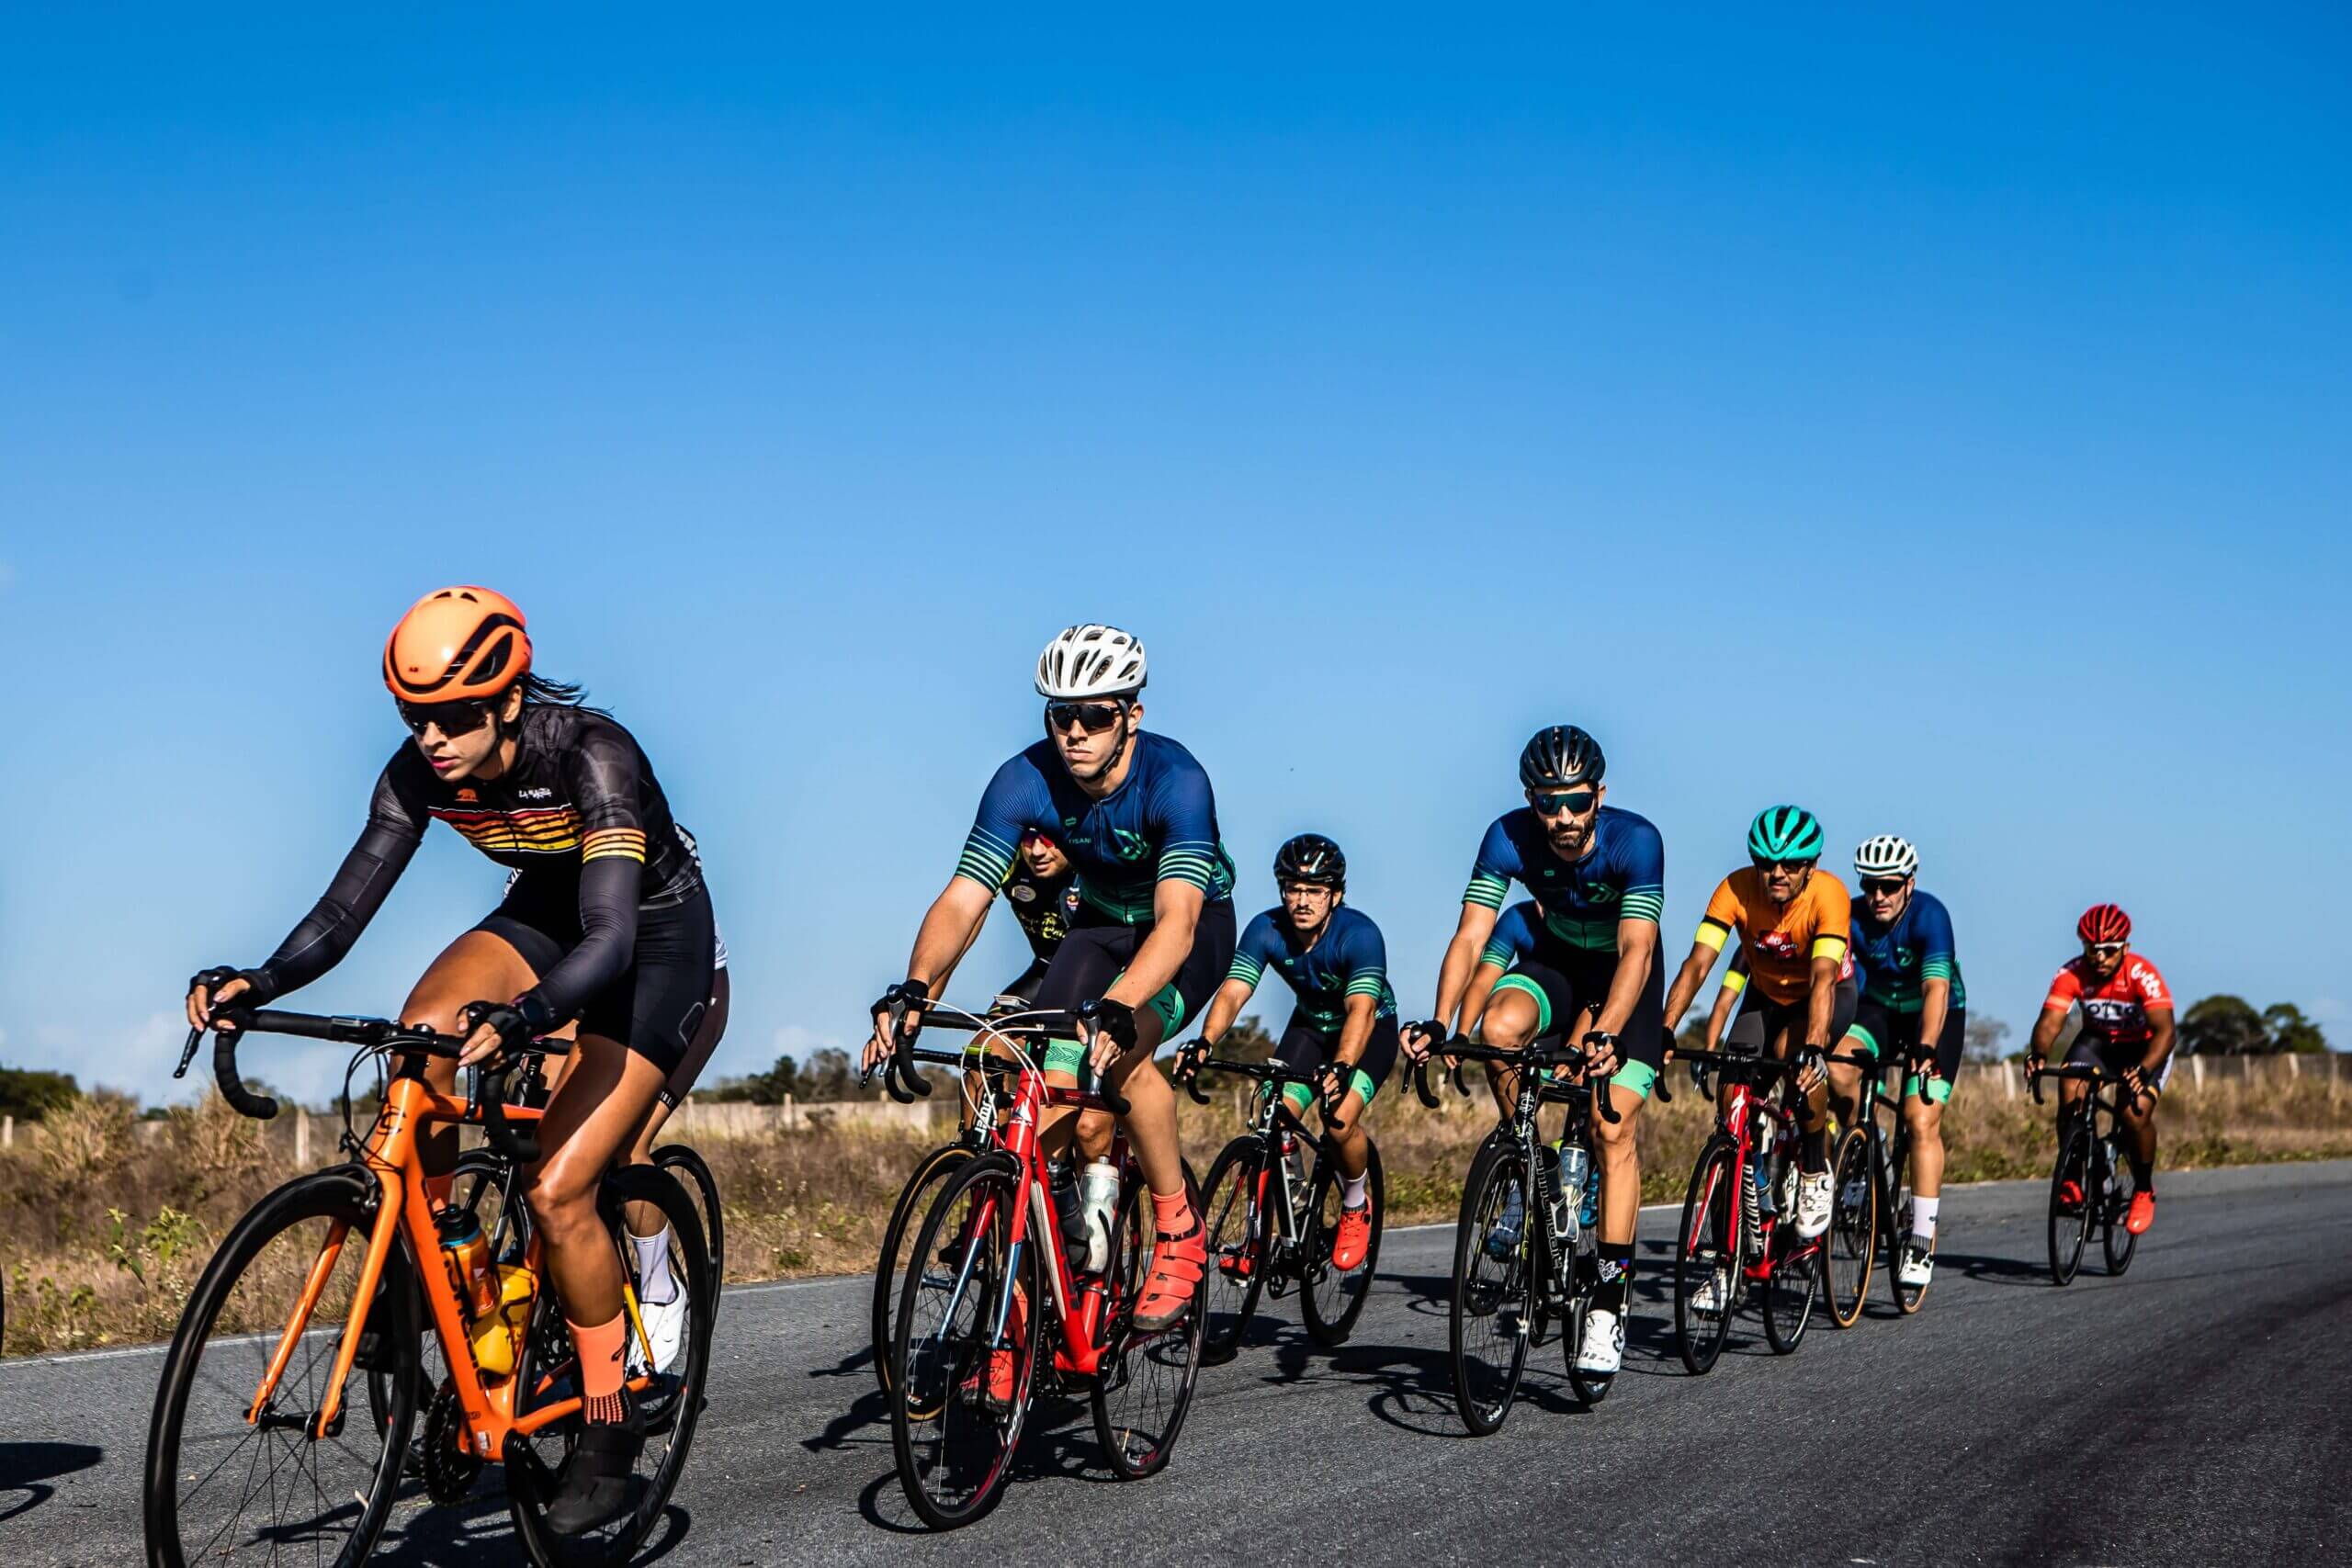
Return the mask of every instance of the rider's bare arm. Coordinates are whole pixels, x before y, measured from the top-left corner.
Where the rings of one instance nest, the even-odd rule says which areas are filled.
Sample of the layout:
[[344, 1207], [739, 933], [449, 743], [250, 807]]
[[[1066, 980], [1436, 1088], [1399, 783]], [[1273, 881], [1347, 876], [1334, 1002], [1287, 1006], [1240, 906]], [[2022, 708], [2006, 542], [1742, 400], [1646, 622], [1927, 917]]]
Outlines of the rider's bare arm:
[[2177, 1037], [2174, 1009], [2168, 1007], [2149, 1007], [2145, 1012], [2151, 1034], [2143, 1065], [2143, 1073], [2152, 1080], [2162, 1068], [2173, 1052]]
[[1830, 1044], [1828, 1034], [1834, 1019], [1841, 961], [1840, 957], [1818, 955], [1812, 959], [1806, 1032], [1803, 1044]]
[[1939, 1043], [1949, 1014], [1951, 982], [1947, 978], [1935, 977], [1925, 979], [1922, 987], [1921, 1019], [1918, 1036], [1922, 1054], [1932, 1055]]
[[1377, 1017], [1379, 998], [1368, 994], [1355, 993], [1345, 996], [1342, 1026], [1334, 1054], [1334, 1065], [1342, 1069], [1353, 1067], [1361, 1059], [1370, 1041]]
[[1431, 1019], [1460, 1032], [1475, 1018], [1463, 1004], [1466, 992], [1479, 966], [1479, 959], [1497, 925], [1499, 909], [1465, 899], [1457, 926], [1442, 961]]
[[1213, 1046], [1221, 1041], [1254, 992], [1255, 987], [1243, 979], [1233, 977], [1223, 982], [1214, 995], [1201, 1026], [1200, 1042], [1204, 1046]]
[[1675, 978], [1666, 999], [1663, 1020], [1665, 1032], [1670, 1036], [1713, 969], [1721, 950], [1721, 939], [1711, 942], [1707, 939], [1716, 929], [1702, 923], [1700, 936], [1694, 942]]
[[1618, 962], [1597, 1025], [1600, 1031], [1613, 1034], [1622, 1031], [1638, 1005], [1658, 942], [1660, 930], [1655, 920], [1628, 919], [1620, 921], [1617, 929]]
[[1205, 890], [1192, 882], [1165, 876], [1156, 884], [1154, 894], [1154, 924], [1126, 969], [1105, 994], [1107, 998], [1140, 1010], [1174, 979], [1191, 952], [1199, 918], [1205, 902]]
[[[975, 941], [995, 899], [994, 892], [970, 878], [959, 875], [953, 878], [926, 912], [908, 963], [907, 977], [922, 983], [934, 998], [942, 994], [956, 967]], [[878, 1020], [864, 1053], [863, 1066], [869, 1071], [891, 1048], [883, 1039]]]

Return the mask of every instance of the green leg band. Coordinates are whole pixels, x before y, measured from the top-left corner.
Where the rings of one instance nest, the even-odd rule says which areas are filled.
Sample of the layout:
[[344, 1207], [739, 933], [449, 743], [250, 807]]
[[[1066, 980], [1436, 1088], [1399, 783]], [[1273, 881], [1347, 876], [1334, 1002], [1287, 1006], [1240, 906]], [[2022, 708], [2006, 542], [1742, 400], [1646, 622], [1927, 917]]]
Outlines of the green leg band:
[[1657, 1070], [1647, 1064], [1639, 1062], [1629, 1062], [1610, 1079], [1611, 1084], [1626, 1088], [1646, 1100], [1657, 1077]]
[[1905, 1097], [1919, 1096], [1928, 1103], [1940, 1105], [1949, 1101], [1954, 1087], [1950, 1079], [1939, 1077], [1923, 1079], [1919, 1075], [1912, 1074], [1905, 1077], [1904, 1090]]
[[1146, 1010], [1158, 1014], [1163, 1022], [1161, 1040], [1173, 1039], [1188, 1014], [1182, 998], [1172, 984], [1162, 988], [1147, 1005]]
[[1849, 1026], [1845, 1039], [1860, 1053], [1875, 1059], [1881, 1055], [1881, 1046], [1872, 1034], [1863, 1026], [1857, 1024]]
[[1312, 1088], [1304, 1084], [1293, 1083], [1284, 1086], [1282, 1092], [1284, 1100], [1295, 1113], [1303, 1114], [1314, 1098]]
[[1076, 1040], [1053, 1039], [1046, 1042], [1043, 1066], [1046, 1072], [1069, 1075], [1074, 1077], [1082, 1077], [1086, 1059], [1085, 1047]]
[[[1360, 1069], [1350, 1069], [1349, 1088], [1360, 1097], [1366, 1110], [1370, 1107], [1376, 1094], [1376, 1087], [1369, 1076]], [[1293, 1083], [1284, 1087], [1282, 1094], [1296, 1113], [1303, 1114], [1315, 1097], [1312, 1089], [1307, 1085]]]
[[1531, 979], [1521, 974], [1508, 974], [1496, 983], [1493, 995], [1508, 991], [1518, 991], [1532, 998], [1538, 1010], [1538, 1025], [1536, 1033], [1539, 1037], [1551, 1032], [1552, 1015], [1548, 1000], [1543, 989]]

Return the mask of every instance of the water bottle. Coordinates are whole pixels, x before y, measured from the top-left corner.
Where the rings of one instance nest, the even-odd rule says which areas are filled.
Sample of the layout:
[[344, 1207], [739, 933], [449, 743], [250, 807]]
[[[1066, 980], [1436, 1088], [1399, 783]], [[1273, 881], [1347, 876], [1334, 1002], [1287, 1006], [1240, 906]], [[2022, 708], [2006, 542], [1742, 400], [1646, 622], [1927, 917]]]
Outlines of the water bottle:
[[1594, 1197], [1589, 1152], [1579, 1144], [1568, 1142], [1557, 1146], [1557, 1181], [1561, 1195], [1561, 1212], [1555, 1224], [1555, 1232], [1572, 1245], [1594, 1224]]
[[1293, 1135], [1284, 1134], [1282, 1146], [1285, 1177], [1288, 1186], [1293, 1213], [1303, 1225], [1311, 1196], [1303, 1151]]
[[499, 1303], [498, 1283], [492, 1275], [487, 1240], [472, 1209], [445, 1208], [435, 1217], [446, 1271], [468, 1321], [496, 1310]]
[[1119, 1168], [1107, 1160], [1090, 1160], [1080, 1174], [1077, 1185], [1083, 1248], [1080, 1253], [1074, 1242], [1075, 1264], [1081, 1271], [1100, 1273], [1110, 1265], [1110, 1233], [1121, 1187]]

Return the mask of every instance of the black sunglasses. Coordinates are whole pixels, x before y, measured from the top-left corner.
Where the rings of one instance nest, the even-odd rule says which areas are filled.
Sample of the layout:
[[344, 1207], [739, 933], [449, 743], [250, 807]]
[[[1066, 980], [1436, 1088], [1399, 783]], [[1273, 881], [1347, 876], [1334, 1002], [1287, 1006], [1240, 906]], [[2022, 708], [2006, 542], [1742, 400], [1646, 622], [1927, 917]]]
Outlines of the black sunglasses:
[[1905, 879], [1863, 879], [1860, 885], [1865, 894], [1884, 897], [1891, 897], [1900, 892], [1905, 885]]
[[1046, 705], [1045, 712], [1048, 728], [1057, 731], [1067, 730], [1074, 725], [1088, 734], [1099, 733], [1116, 726], [1123, 715], [1123, 705], [1114, 703], [1087, 703], [1056, 702]]
[[1550, 817], [1564, 813], [1580, 817], [1591, 810], [1598, 797], [1597, 792], [1587, 789], [1568, 792], [1538, 794], [1531, 793], [1529, 797], [1532, 805], [1540, 815]]
[[414, 734], [421, 737], [428, 726], [437, 727], [445, 737], [452, 739], [472, 733], [490, 721], [491, 704], [478, 700], [465, 700], [437, 704], [413, 704], [399, 699], [397, 705], [402, 722]]
[[1817, 857], [1798, 858], [1777, 860], [1751, 855], [1753, 867], [1762, 873], [1777, 869], [1786, 872], [1810, 870], [1815, 863]]

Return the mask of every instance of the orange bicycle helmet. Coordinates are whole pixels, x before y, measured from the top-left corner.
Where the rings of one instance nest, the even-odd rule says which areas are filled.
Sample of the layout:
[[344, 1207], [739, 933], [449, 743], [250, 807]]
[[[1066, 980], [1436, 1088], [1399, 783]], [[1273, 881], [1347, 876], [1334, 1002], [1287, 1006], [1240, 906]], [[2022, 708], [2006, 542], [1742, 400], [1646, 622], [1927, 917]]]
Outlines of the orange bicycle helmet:
[[401, 618], [387, 640], [384, 657], [384, 681], [398, 700], [420, 704], [487, 699], [503, 693], [530, 670], [531, 647], [521, 610], [503, 595], [479, 586], [457, 586], [437, 591], [421, 599]]

